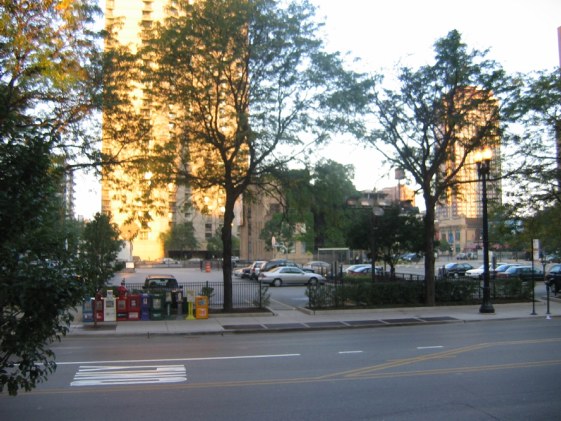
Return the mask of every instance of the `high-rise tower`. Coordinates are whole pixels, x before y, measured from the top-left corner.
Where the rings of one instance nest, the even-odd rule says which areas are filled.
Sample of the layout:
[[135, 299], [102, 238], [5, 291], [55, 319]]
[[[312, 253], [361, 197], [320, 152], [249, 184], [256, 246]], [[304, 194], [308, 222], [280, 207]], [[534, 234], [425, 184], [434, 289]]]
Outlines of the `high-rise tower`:
[[[181, 250], [183, 257], [200, 256], [205, 253], [207, 242], [223, 224], [223, 194], [219, 190], [193, 191], [187, 186], [171, 184], [150, 190], [150, 201], [141, 200], [142, 187], [152, 182], [153, 174], [148, 170], [143, 173], [133, 174], [116, 165], [102, 178], [102, 211], [111, 214], [113, 221], [120, 227], [122, 237], [131, 247], [130, 254], [144, 260], [154, 260], [162, 258], [164, 254], [162, 235], [167, 232], [175, 225], [187, 222], [192, 224], [199, 247], [193, 250]], [[178, 15], [179, 11], [176, 2], [168, 0], [106, 0], [105, 21], [106, 28], [113, 30], [115, 43], [108, 42], [105, 48], [109, 50], [117, 46], [127, 46], [134, 54], [140, 45], [145, 32], [155, 21], [162, 21], [165, 17]], [[171, 107], [164, 112], [162, 107], [156, 108], [147, 97], [142, 86], [138, 84], [132, 94], [135, 112], [148, 122], [151, 132], [143, 144], [136, 139], [130, 142], [118, 141], [112, 137], [112, 132], [106, 129], [112, 116], [104, 112], [103, 151], [110, 156], [117, 156], [121, 159], [133, 158], [138, 155], [141, 148], [152, 149], [170, 139], [175, 128], [174, 120], [175, 114]], [[128, 121], [120, 121], [115, 125], [126, 128]], [[116, 179], [120, 182], [111, 182]]]

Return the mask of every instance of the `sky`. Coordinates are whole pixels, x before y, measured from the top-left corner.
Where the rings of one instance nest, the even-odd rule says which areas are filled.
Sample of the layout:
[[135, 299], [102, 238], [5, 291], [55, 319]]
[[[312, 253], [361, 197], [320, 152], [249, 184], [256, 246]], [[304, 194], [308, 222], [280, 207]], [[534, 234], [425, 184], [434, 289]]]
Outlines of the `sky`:
[[[561, 0], [472, 0], [468, 1], [450, 0], [309, 0], [318, 7], [317, 16], [325, 25], [323, 32], [328, 51], [348, 52], [350, 58], [360, 58], [360, 64], [353, 64], [357, 70], [379, 72], [390, 75], [397, 64], [403, 64], [414, 68], [431, 63], [434, 56], [433, 46], [436, 40], [444, 37], [452, 30], [458, 30], [468, 47], [483, 50], [489, 49], [488, 58], [496, 60], [510, 73], [550, 70], [559, 65], [559, 51], [557, 28], [561, 26]], [[360, 190], [380, 189], [396, 185], [392, 172], [383, 167], [380, 155], [373, 150], [353, 144], [347, 139], [342, 138], [320, 151], [320, 156], [345, 164], [353, 164], [355, 168], [355, 187]], [[77, 180], [76, 213], [90, 219], [100, 208], [101, 199], [99, 181], [79, 176]]]

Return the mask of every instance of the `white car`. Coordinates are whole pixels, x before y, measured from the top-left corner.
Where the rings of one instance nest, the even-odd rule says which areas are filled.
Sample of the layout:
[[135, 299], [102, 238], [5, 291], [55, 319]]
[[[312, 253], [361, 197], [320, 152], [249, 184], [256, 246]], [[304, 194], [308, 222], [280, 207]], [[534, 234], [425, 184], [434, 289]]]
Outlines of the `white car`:
[[164, 258], [162, 262], [162, 263], [167, 265], [174, 264], [178, 264], [180, 263], [176, 260], [171, 258]]
[[299, 268], [294, 266], [280, 266], [282, 267], [277, 267], [269, 271], [260, 273], [258, 278], [260, 282], [266, 283], [278, 287], [282, 285], [299, 284], [316, 285], [316, 284], [325, 282], [325, 278], [319, 274], [306, 272]]
[[[484, 265], [481, 265], [480, 267], [468, 270], [465, 274], [468, 277], [475, 279], [482, 279], [484, 270]], [[506, 264], [504, 263], [497, 263], [495, 267], [496, 268], [500, 266]], [[492, 267], [490, 273], [494, 270], [493, 269]]]

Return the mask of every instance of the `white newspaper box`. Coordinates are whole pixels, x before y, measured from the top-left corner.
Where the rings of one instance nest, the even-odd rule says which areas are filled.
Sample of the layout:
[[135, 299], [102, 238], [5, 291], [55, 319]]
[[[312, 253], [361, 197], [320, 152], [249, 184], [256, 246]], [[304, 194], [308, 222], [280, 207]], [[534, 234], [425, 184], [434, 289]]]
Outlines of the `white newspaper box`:
[[112, 290], [108, 290], [107, 295], [104, 299], [104, 321], [116, 321], [116, 301]]

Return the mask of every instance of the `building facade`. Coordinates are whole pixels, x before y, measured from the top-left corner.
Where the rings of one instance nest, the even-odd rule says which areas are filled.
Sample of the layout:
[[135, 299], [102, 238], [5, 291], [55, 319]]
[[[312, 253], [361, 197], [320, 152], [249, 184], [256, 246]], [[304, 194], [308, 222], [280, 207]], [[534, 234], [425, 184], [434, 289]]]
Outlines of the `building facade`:
[[[471, 123], [455, 136], [459, 137], [454, 144], [454, 149], [451, 154], [451, 162], [444, 164], [444, 172], [453, 167], [455, 162], [460, 162], [464, 159], [464, 163], [455, 176], [454, 187], [448, 189], [446, 196], [436, 207], [436, 221], [437, 239], [447, 242], [450, 247], [450, 254], [455, 255], [461, 252], [470, 252], [475, 253], [482, 248], [482, 185], [479, 181], [477, 164], [475, 160], [476, 151], [466, 151], [465, 147], [471, 145], [471, 139], [476, 138], [483, 125], [491, 133], [482, 141], [482, 145], [490, 149], [492, 153], [492, 159], [490, 165], [490, 176], [487, 185], [487, 196], [489, 204], [501, 205], [501, 184], [500, 177], [501, 171], [500, 140], [489, 127], [496, 126], [498, 122], [492, 120], [496, 110], [488, 109], [492, 101], [488, 101], [478, 110], [471, 110], [468, 117]], [[488, 99], [493, 97], [469, 87], [469, 95], [482, 95]]]
[[[164, 244], [161, 237], [179, 224], [192, 224], [198, 246], [188, 250], [175, 250], [174, 256], [183, 258], [196, 257], [211, 257], [206, 252], [208, 240], [218, 233], [223, 224], [224, 206], [224, 194], [220, 189], [196, 190], [184, 185], [169, 184], [165, 187], [151, 188], [149, 201], [140, 196], [147, 190], [142, 188], [151, 183], [152, 174], [148, 171], [143, 174], [132, 174], [116, 165], [102, 177], [102, 211], [111, 215], [113, 221], [120, 227], [122, 236], [130, 249], [128, 254], [142, 260], [158, 260], [164, 257]], [[106, 0], [105, 19], [106, 29], [114, 31], [114, 44], [108, 42], [105, 47], [107, 51], [116, 46], [125, 46], [135, 53], [143, 38], [144, 31], [150, 28], [154, 22], [179, 13], [174, 1], [166, 0]], [[169, 140], [176, 130], [175, 125], [176, 112], [171, 105], [164, 111], [162, 106], [154, 107], [154, 99], [148, 100], [141, 85], [137, 85], [136, 90], [130, 94], [134, 101], [135, 112], [142, 116], [149, 124], [151, 131], [149, 139], [145, 145], [133, 142], [127, 145], [115, 140], [107, 128], [116, 122], [110, 122], [111, 116], [103, 113], [103, 152], [109, 156], [117, 156], [121, 159], [138, 155], [140, 147], [153, 148]], [[238, 221], [232, 231], [237, 235]], [[195, 167], [196, 163], [192, 162], [190, 167]], [[116, 123], [126, 125], [126, 121]], [[241, 213], [241, 203], [238, 207]]]

